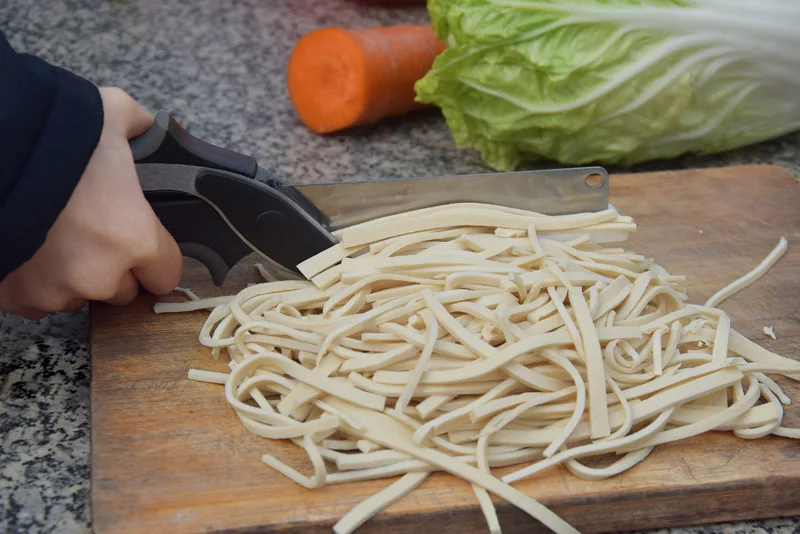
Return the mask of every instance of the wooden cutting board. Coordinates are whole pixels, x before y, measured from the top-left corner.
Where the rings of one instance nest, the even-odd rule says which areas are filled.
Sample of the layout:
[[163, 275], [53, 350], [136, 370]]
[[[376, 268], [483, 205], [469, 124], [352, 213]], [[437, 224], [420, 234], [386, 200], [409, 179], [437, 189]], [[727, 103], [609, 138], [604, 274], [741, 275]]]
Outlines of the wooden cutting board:
[[[378, 481], [332, 486], [313, 491], [299, 487], [260, 462], [261, 454], [268, 452], [307, 472], [305, 454], [290, 443], [271, 442], [247, 433], [224, 400], [221, 386], [192, 382], [185, 377], [189, 368], [228, 370], [196, 342], [205, 313], [159, 316], [152, 313], [153, 297], [143, 296], [129, 307], [92, 306], [92, 498], [94, 530], [99, 533], [292, 532], [326, 532], [349, 509], [390, 482]], [[612, 176], [612, 201], [622, 213], [635, 216], [640, 228], [631, 239], [628, 248], [653, 256], [673, 273], [685, 273], [692, 302], [702, 302], [715, 291], [757, 265], [783, 235], [790, 241], [788, 254], [759, 282], [723, 304], [736, 329], [773, 351], [800, 359], [800, 184], [784, 170], [769, 165]], [[726, 433], [714, 433], [657, 448], [645, 462], [619, 477], [597, 482], [582, 481], [559, 467], [515, 486], [542, 502], [583, 532], [604, 532], [800, 514], [800, 443], [776, 437], [746, 442]], [[362, 532], [456, 532], [460, 534], [487, 532], [469, 485], [447, 474], [435, 474], [418, 489], [363, 526]], [[213, 288], [205, 271], [195, 263], [186, 264], [184, 284], [203, 296], [235, 292], [254, 279], [252, 265], [242, 262], [221, 289]], [[499, 501], [498, 511], [505, 533], [534, 531], [543, 528], [505, 502]], [[800, 409], [793, 405], [786, 410], [785, 425], [800, 427]], [[800, 384], [781, 379], [786, 394], [800, 403]], [[778, 340], [767, 339], [761, 327], [773, 325]]]

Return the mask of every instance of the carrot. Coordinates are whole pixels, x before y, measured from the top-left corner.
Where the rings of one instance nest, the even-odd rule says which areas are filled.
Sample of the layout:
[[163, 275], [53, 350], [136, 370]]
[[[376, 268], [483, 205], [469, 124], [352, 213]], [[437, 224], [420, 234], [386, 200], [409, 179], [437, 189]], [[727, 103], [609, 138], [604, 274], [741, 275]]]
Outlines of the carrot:
[[415, 102], [414, 83], [426, 74], [436, 57], [444, 48], [444, 44], [436, 39], [433, 29], [427, 25], [410, 25], [354, 30], [331, 27], [314, 31], [300, 39], [293, 50], [288, 67], [288, 91], [296, 112], [307, 127], [316, 133], [328, 133], [357, 125], [375, 122], [385, 117], [401, 115], [413, 109], [426, 107]]

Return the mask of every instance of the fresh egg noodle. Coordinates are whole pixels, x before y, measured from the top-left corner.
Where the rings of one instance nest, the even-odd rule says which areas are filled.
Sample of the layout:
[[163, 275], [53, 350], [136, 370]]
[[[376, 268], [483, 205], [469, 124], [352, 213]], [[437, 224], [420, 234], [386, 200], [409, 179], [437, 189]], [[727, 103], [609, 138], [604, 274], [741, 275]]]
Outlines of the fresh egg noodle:
[[[646, 257], [614, 246], [637, 228], [633, 220], [610, 209], [598, 213], [553, 216], [480, 204], [456, 204], [395, 215], [339, 231], [340, 243], [301, 264], [300, 269], [310, 281], [281, 281], [252, 285], [234, 296], [156, 306], [159, 313], [212, 309], [199, 338], [216, 359], [226, 354], [231, 373], [191, 370], [188, 378], [224, 385], [225, 396], [248, 430], [267, 439], [290, 440], [306, 451], [314, 473], [308, 477], [268, 453], [261, 460], [305, 488], [399, 476], [391, 485], [353, 508], [333, 528], [339, 534], [347, 534], [421, 484], [432, 471], [446, 471], [470, 483], [492, 534], [501, 530], [489, 493], [502, 497], [558, 533], [575, 532], [572, 526], [509, 484], [561, 464], [578, 477], [595, 481], [620, 474], [646, 459], [654, 447], [714, 430], [729, 431], [746, 440], [774, 434], [799, 439], [798, 430], [782, 427], [783, 405], [790, 402], [768, 373], [800, 380], [800, 363], [765, 350], [732, 329], [728, 315], [713, 306], [763, 275], [786, 249], [785, 239], [760, 266], [718, 293], [704, 306], [688, 304], [682, 281]], [[602, 468], [585, 460], [611, 453], [615, 458]], [[500, 479], [491, 470], [502, 465], [519, 467]]]

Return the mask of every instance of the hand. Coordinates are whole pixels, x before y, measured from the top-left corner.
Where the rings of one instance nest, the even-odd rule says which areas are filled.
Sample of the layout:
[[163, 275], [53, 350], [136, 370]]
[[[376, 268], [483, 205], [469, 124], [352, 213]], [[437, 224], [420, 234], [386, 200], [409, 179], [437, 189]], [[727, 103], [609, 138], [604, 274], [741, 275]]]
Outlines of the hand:
[[160, 222], [144, 197], [136, 173], [128, 140], [144, 132], [152, 124], [153, 116], [122, 90], [114, 88], [101, 88], [105, 119], [99, 142], [83, 174], [66, 206], [53, 225], [43, 245], [32, 258], [0, 282], [0, 310], [35, 319], [56, 311], [76, 311], [88, 301], [101, 301], [113, 304], [126, 304], [137, 296], [140, 284], [148, 291], [159, 295], [169, 292], [180, 282], [182, 258], [177, 244]]

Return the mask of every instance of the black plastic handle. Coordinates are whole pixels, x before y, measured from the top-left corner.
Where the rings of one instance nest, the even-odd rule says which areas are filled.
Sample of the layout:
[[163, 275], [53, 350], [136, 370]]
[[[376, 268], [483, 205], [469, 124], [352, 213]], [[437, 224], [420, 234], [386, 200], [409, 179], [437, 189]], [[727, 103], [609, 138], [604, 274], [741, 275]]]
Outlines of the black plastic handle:
[[211, 205], [199, 198], [190, 195], [172, 192], [146, 191], [145, 195], [158, 217], [177, 242], [183, 255], [197, 260], [204, 264], [211, 275], [212, 281], [218, 286], [222, 285], [229, 271], [243, 258], [253, 252], [251, 248], [241, 240]]
[[156, 115], [154, 123], [146, 132], [129, 141], [135, 163], [158, 163], [190, 165], [223, 170], [252, 178], [256, 176], [258, 165], [254, 158], [210, 144], [191, 135], [166, 111], [159, 111]]
[[[166, 179], [147, 183], [158, 190], [145, 190], [145, 195], [159, 218], [178, 243], [184, 255], [201, 261], [208, 269], [215, 284], [221, 285], [230, 269], [242, 258], [256, 251], [296, 273], [299, 263], [336, 243], [335, 238], [293, 200], [269, 185], [254, 179], [258, 168], [253, 158], [211, 145], [190, 135], [167, 112], [159, 112], [153, 125], [148, 131], [130, 142], [136, 164], [148, 163], [167, 164]], [[172, 164], [190, 165], [201, 169], [176, 168], [174, 172], [168, 166]]]

